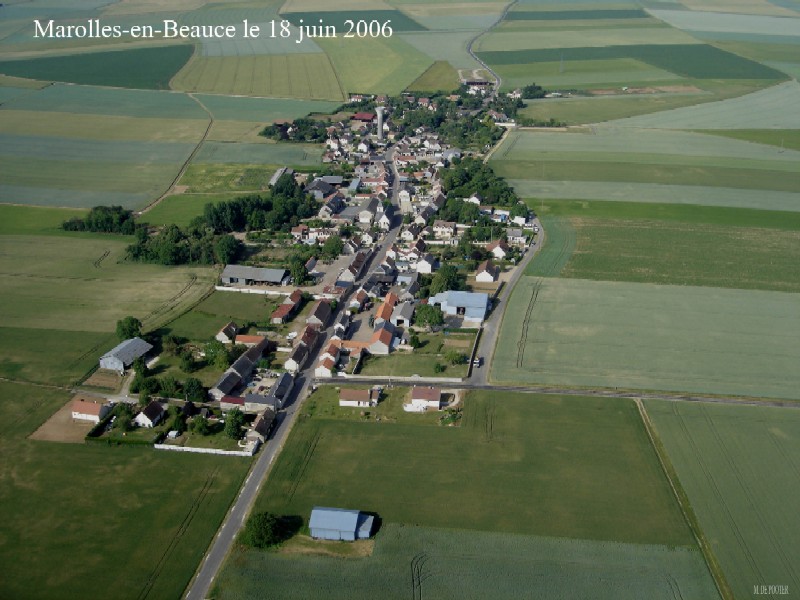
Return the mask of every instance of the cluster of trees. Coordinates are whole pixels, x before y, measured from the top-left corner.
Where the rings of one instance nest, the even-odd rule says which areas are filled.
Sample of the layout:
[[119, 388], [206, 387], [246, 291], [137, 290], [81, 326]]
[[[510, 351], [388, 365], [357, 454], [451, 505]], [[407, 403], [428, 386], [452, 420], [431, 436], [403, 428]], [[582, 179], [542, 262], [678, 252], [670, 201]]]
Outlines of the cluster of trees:
[[328, 138], [327, 129], [331, 124], [327, 121], [320, 121], [308, 118], [299, 118], [290, 123], [276, 123], [265, 127], [260, 134], [265, 137], [279, 141], [322, 143]]
[[189, 227], [183, 229], [173, 224], [165, 227], [151, 236], [145, 228], [136, 229], [136, 241], [127, 248], [127, 255], [131, 260], [167, 265], [228, 263], [234, 261], [241, 251], [241, 243], [229, 234], [217, 235], [210, 229], [193, 222]]
[[232, 409], [225, 415], [225, 434], [232, 439], [236, 439], [237, 440], [241, 438], [241, 431], [245, 422], [244, 415], [240, 409]]
[[97, 206], [92, 208], [86, 218], [74, 217], [62, 223], [62, 229], [69, 231], [84, 231], [106, 233], [115, 233], [127, 235], [133, 234], [137, 227], [132, 212], [120, 206]]
[[[440, 308], [436, 306], [425, 304], [420, 304], [416, 309], [414, 313], [415, 325], [422, 326], [429, 328], [437, 327], [444, 323], [444, 317]], [[412, 336], [409, 341], [413, 348], [419, 347], [420, 344], [418, 336]]]
[[468, 157], [459, 160], [455, 159], [449, 168], [443, 170], [442, 177], [442, 185], [448, 196], [466, 198], [476, 192], [484, 196], [486, 204], [503, 205], [516, 205], [519, 199], [511, 187], [501, 178], [496, 175], [490, 166], [477, 159]]
[[519, 109], [524, 108], [525, 104], [519, 99], [510, 98], [506, 96], [499, 96], [492, 101], [489, 105], [489, 108], [504, 113], [511, 118], [516, 118]]
[[140, 320], [132, 316], [127, 316], [122, 319], [117, 321], [116, 328], [116, 336], [122, 341], [136, 337], [140, 337], [142, 334], [142, 324]]
[[450, 290], [466, 290], [466, 277], [460, 273], [458, 269], [453, 265], [443, 265], [433, 276], [429, 289], [430, 296]]
[[217, 234], [263, 229], [288, 232], [291, 228], [299, 224], [301, 219], [313, 216], [319, 208], [315, 200], [304, 192], [302, 187], [297, 183], [292, 175], [284, 174], [275, 184], [270, 191], [264, 194], [243, 196], [227, 202], [209, 203], [204, 208], [204, 214], [194, 220], [193, 224], [210, 228]]
[[525, 127], [567, 127], [567, 122], [558, 120], [551, 118], [546, 120], [542, 119], [528, 118], [522, 117], [517, 119], [517, 125]]
[[240, 541], [244, 544], [255, 548], [264, 549], [274, 546], [289, 539], [298, 532], [302, 525], [301, 517], [280, 517], [268, 512], [260, 512], [250, 515], [240, 536]]
[[523, 99], [536, 99], [543, 98], [548, 93], [542, 87], [534, 83], [523, 87], [521, 91]]
[[191, 377], [182, 382], [170, 375], [159, 377], [152, 376], [143, 359], [139, 358], [134, 363], [135, 375], [131, 383], [130, 390], [133, 394], [138, 392], [140, 404], [145, 405], [149, 402], [152, 396], [156, 396], [168, 398], [184, 398], [191, 401], [202, 402], [206, 400], [206, 389], [198, 379]]

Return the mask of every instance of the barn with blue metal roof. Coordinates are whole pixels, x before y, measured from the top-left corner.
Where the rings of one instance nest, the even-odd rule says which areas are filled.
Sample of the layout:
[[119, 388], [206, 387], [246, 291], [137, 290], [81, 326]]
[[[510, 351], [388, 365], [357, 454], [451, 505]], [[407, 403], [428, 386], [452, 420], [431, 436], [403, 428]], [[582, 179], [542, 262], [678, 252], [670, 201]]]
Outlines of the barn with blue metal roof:
[[311, 513], [309, 527], [312, 538], [319, 539], [341, 541], [351, 541], [370, 538], [375, 517], [355, 510], [323, 507], [314, 507]]

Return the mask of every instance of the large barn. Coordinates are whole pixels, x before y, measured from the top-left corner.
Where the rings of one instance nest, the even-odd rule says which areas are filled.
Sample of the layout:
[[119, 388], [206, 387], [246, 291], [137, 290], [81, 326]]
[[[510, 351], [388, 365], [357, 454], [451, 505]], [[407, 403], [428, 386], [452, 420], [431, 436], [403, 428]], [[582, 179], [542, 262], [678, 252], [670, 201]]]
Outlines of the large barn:
[[122, 342], [100, 358], [99, 365], [100, 369], [107, 369], [116, 371], [123, 373], [126, 368], [132, 365], [133, 361], [147, 354], [154, 347], [140, 338], [136, 337]]
[[226, 265], [221, 275], [222, 284], [231, 285], [283, 285], [288, 284], [290, 278], [287, 270], [283, 269], [259, 268], [240, 265]]
[[368, 539], [371, 535], [374, 522], [374, 517], [355, 510], [351, 510], [335, 508], [315, 507], [312, 511], [309, 523], [312, 538], [339, 541], [354, 541], [358, 539]]

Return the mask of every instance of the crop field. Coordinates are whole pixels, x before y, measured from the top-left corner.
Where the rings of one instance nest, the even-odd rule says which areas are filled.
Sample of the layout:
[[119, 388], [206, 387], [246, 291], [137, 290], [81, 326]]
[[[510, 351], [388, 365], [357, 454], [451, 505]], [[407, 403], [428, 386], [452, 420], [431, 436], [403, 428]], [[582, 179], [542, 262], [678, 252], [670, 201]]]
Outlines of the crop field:
[[616, 126], [673, 129], [800, 129], [800, 82], [790, 81], [739, 97], [688, 107], [677, 108], [649, 115], [645, 115], [614, 121], [610, 124]]
[[425, 27], [398, 10], [326, 10], [322, 12], [318, 11], [306, 12], [282, 12], [281, 17], [288, 20], [293, 24], [297, 26], [302, 19], [304, 24], [318, 24], [321, 18], [324, 25], [333, 25], [336, 29], [339, 36], [343, 35], [351, 28], [344, 22], [349, 20], [355, 23], [361, 20], [368, 22], [375, 20], [382, 24], [389, 21], [394, 32], [424, 31]]
[[345, 559], [306, 554], [285, 554], [280, 552], [236, 551], [221, 574], [214, 597], [223, 600], [239, 600], [256, 597], [266, 589], [279, 598], [324, 598], [350, 600], [354, 598], [383, 598], [389, 600], [425, 597], [444, 599], [483, 598], [510, 599], [524, 597], [536, 589], [537, 597], [594, 598], [598, 600], [632, 600], [644, 596], [658, 600], [672, 600], [677, 592], [684, 598], [718, 598], [717, 592], [698, 551], [685, 548], [566, 539], [459, 530], [448, 530], [389, 523], [383, 525], [376, 537], [374, 552], [371, 557]]
[[131, 88], [156, 89], [168, 89], [170, 80], [183, 66], [192, 54], [194, 48], [190, 45], [176, 45], [152, 48], [143, 48], [105, 52], [94, 52], [52, 57], [0, 62], [0, 72], [8, 75], [40, 80], [68, 82], [86, 85], [98, 85]]
[[571, 224], [576, 230], [577, 244], [560, 276], [572, 278], [747, 289], [757, 289], [800, 293], [800, 270], [794, 268], [800, 261], [800, 230], [786, 231], [774, 229], [649, 220], [615, 220], [573, 217]]
[[225, 121], [237, 121], [260, 122], [264, 124], [280, 120], [290, 120], [313, 113], [328, 113], [336, 109], [341, 103], [318, 100], [308, 100], [267, 98], [233, 97], [218, 95], [196, 94], [197, 98], [210, 110], [216, 120]]
[[321, 53], [296, 53], [280, 55], [256, 55], [213, 57], [194, 56], [185, 67], [172, 79], [172, 88], [180, 90], [198, 92], [259, 96], [270, 96], [280, 98], [302, 98], [324, 100], [344, 100], [343, 92], [327, 56]]
[[788, 212], [736, 207], [717, 207], [676, 203], [661, 203], [610, 201], [548, 200], [539, 202], [529, 202], [529, 206], [547, 218], [556, 217], [577, 217], [590, 219], [619, 220], [646, 220], [694, 225], [708, 225], [720, 227], [742, 228], [746, 227], [763, 228], [794, 233], [800, 231], [800, 214], [796, 211]]
[[82, 114], [59, 112], [12, 109], [0, 110], [0, 130], [4, 136], [43, 136], [57, 139], [62, 138], [108, 142], [123, 140], [128, 141], [195, 143], [199, 142], [208, 124], [208, 119], [174, 119]]
[[0, 176], [0, 187], [6, 200], [13, 203], [87, 207], [99, 204], [119, 204], [128, 208], [136, 207], [165, 190], [193, 148], [193, 144], [172, 142], [112, 141], [88, 140], [42, 136], [29, 136], [0, 134], [0, 153], [5, 167]]
[[[215, 165], [239, 163], [246, 169], [255, 164], [265, 165], [266, 169], [273, 165], [305, 166], [314, 165], [320, 165], [323, 152], [322, 145], [302, 144], [280, 144], [264, 140], [259, 143], [243, 143], [233, 144], [217, 142], [205, 142], [193, 161], [193, 166], [211, 164], [213, 168], [220, 168]], [[213, 187], [214, 183], [208, 180], [204, 185]], [[193, 171], [198, 176], [202, 169]]]
[[683, 205], [695, 205], [711, 207], [733, 207], [796, 212], [800, 211], [800, 193], [759, 190], [758, 195], [747, 189], [699, 186], [638, 183], [563, 181], [544, 181], [528, 179], [512, 179], [508, 181], [520, 196], [531, 199], [530, 204], [535, 209], [540, 206], [539, 198], [556, 199], [578, 199], [585, 200], [666, 204]]
[[[683, 10], [670, 10], [652, 9], [651, 13], [658, 18], [681, 30], [707, 32], [739, 33], [772, 36], [778, 36], [797, 37], [800, 30], [800, 18], [793, 18], [785, 16], [773, 16], [749, 14], [735, 14], [694, 10], [690, 12]], [[800, 17], [796, 13], [793, 17]]]
[[[509, 64], [500, 53], [512, 53], [522, 58], [524, 63], [555, 61], [563, 54], [565, 61], [576, 60], [594, 60], [606, 58], [638, 58], [637, 54], [643, 52], [642, 48], [651, 45], [660, 47], [664, 45], [701, 45], [698, 41], [682, 31], [668, 27], [622, 27], [620, 28], [599, 28], [551, 31], [547, 29], [533, 33], [529, 31], [493, 31], [480, 38], [475, 49], [480, 56], [486, 55], [497, 58], [494, 54], [500, 54], [497, 64]], [[632, 48], [630, 53], [625, 52], [625, 46], [639, 47]], [[668, 71], [674, 70], [662, 66]]]
[[780, 130], [770, 129], [758, 130], [760, 129], [745, 129], [741, 130], [702, 130], [699, 132], [708, 134], [717, 135], [733, 139], [755, 142], [756, 143], [776, 146], [782, 149], [786, 148], [800, 151], [800, 129], [784, 129]]
[[800, 333], [800, 317], [797, 294], [761, 291], [525, 277], [515, 286], [501, 327], [501, 343], [496, 348], [491, 374], [492, 380], [507, 383], [533, 383], [675, 391], [800, 399], [800, 375], [794, 367], [800, 360], [800, 348], [795, 341]]
[[[456, 528], [468, 527], [477, 530], [628, 542], [691, 546], [693, 542], [647, 438], [636, 408], [632, 401], [472, 391], [465, 399], [463, 423], [458, 427], [346, 421], [314, 416], [300, 417], [256, 502], [257, 509], [307, 517], [313, 505], [351, 507], [377, 512], [385, 522]], [[453, 466], [469, 464], [469, 476]]]
[[531, 275], [549, 277], [557, 277], [568, 263], [575, 249], [577, 241], [577, 235], [570, 219], [565, 218], [545, 216], [540, 214], [539, 216], [546, 236], [544, 245], [533, 261], [529, 263], [525, 271], [525, 275]]
[[773, 581], [788, 588], [790, 594], [800, 586], [800, 570], [796, 558], [800, 553], [800, 526], [793, 503], [786, 500], [800, 494], [798, 471], [800, 464], [800, 412], [794, 409], [657, 402], [648, 400], [646, 407], [691, 503], [735, 596], [747, 599], [761, 581]]
[[226, 457], [186, 455], [154, 451], [149, 448], [111, 448], [100, 445], [82, 445], [32, 441], [25, 438], [70, 399], [70, 394], [35, 387], [1, 382], [0, 395], [9, 401], [0, 404], [0, 414], [6, 427], [0, 442], [1, 453], [15, 458], [0, 465], [0, 511], [15, 516], [0, 523], [0, 558], [7, 569], [0, 583], [0, 596], [14, 598], [30, 597], [34, 580], [37, 596], [71, 599], [93, 597], [99, 589], [115, 589], [114, 596], [123, 599], [180, 597], [222, 519], [249, 466], [247, 461], [232, 461]]
[[493, 155], [492, 164], [497, 173], [510, 179], [570, 180], [729, 187], [797, 193], [795, 166], [800, 153], [747, 142], [737, 142], [718, 137], [686, 132], [604, 128], [593, 129], [595, 135], [576, 135], [548, 132], [520, 132], [510, 135], [502, 147]]
[[761, 64], [705, 44], [689, 44], [669, 43], [669, 52], [665, 52], [665, 45], [649, 43], [595, 47], [577, 47], [566, 49], [557, 46], [552, 48], [482, 51], [477, 54], [491, 66], [510, 65], [535, 64], [541, 62], [558, 62], [563, 58], [568, 61], [583, 60], [603, 60], [623, 58], [629, 58], [641, 61], [679, 76], [701, 79], [759, 79], [780, 81], [786, 78], [785, 74]]
[[424, 92], [451, 91], [457, 89], [459, 85], [459, 79], [457, 71], [446, 61], [437, 61], [407, 88], [408, 91], [415, 92]]
[[86, 214], [85, 210], [77, 209], [24, 206], [0, 204], [0, 235], [67, 235], [60, 226], [64, 221], [74, 217], [82, 217]]
[[251, 322], [260, 323], [267, 323], [272, 312], [283, 297], [274, 297], [255, 294], [247, 294], [217, 291], [213, 293], [196, 306], [166, 326], [172, 334], [192, 340], [199, 341], [207, 341], [215, 335], [225, 325], [232, 320], [240, 327], [244, 327]]
[[447, 61], [456, 69], [479, 68], [480, 64], [467, 53], [466, 48], [469, 41], [476, 33], [472, 31], [457, 32], [447, 31], [433, 34], [428, 32], [422, 33], [408, 33], [400, 34], [400, 38], [415, 48], [437, 61]]
[[436, 39], [441, 32], [461, 32], [472, 31], [473, 33], [485, 30], [498, 20], [504, 7], [504, 3], [493, 1], [486, 2], [482, 1], [469, 2], [440, 2], [432, 4], [424, 3], [403, 3], [403, 11], [428, 29], [436, 32], [431, 39]]
[[357, 40], [324, 38], [316, 40], [328, 55], [345, 92], [398, 94], [415, 80], [433, 64], [434, 60], [399, 37], [389, 38], [366, 38]]
[[[116, 321], [129, 314], [141, 319], [146, 328], [154, 327], [178, 314], [202, 296], [209, 288], [213, 276], [210, 269], [185, 267], [175, 268], [121, 262], [128, 240], [118, 237], [78, 236], [7, 235], [0, 237], [0, 308], [0, 327], [3, 331], [0, 347], [0, 372], [6, 377], [30, 381], [67, 384], [78, 378], [96, 363], [98, 356], [118, 343], [113, 333]], [[60, 358], [53, 360], [50, 354], [41, 352], [45, 346]]]
[[92, 86], [85, 86], [54, 84], [3, 104], [3, 109], [10, 108], [22, 110], [119, 116], [124, 117], [148, 117], [168, 119], [201, 119], [207, 121], [208, 116], [197, 103], [185, 94], [164, 91], [115, 89]]
[[541, 21], [588, 20], [592, 21], [596, 20], [623, 19], [646, 19], [650, 18], [649, 14], [640, 9], [588, 9], [585, 10], [514, 10], [508, 13], [505, 19], [509, 21], [522, 20]]

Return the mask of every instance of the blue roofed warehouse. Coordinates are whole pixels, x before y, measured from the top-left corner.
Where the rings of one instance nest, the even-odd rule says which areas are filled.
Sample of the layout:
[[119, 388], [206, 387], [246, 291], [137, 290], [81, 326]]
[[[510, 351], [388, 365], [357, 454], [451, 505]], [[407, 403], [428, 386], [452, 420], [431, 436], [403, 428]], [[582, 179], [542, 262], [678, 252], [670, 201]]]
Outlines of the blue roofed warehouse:
[[316, 539], [343, 541], [352, 541], [369, 538], [371, 534], [374, 521], [374, 517], [358, 511], [336, 508], [314, 507], [311, 513], [309, 524], [312, 537]]

